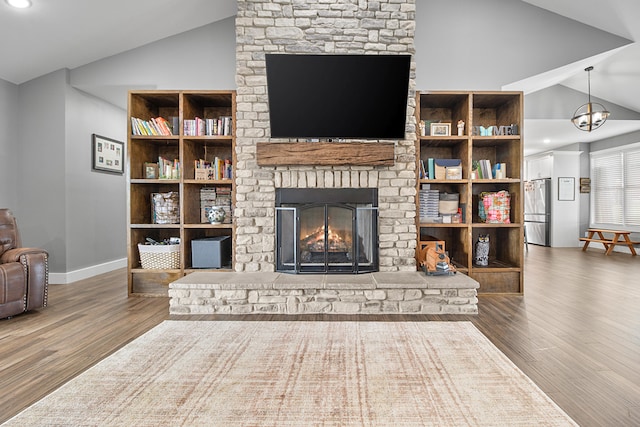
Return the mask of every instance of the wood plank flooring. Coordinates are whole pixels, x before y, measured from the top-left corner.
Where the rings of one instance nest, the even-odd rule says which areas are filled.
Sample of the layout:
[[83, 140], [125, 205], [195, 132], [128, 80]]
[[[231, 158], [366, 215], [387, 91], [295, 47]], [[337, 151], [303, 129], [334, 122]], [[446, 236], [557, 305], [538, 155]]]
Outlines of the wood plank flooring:
[[299, 320], [348, 320], [387, 321], [470, 320], [502, 351], [559, 405], [582, 426], [640, 426], [640, 258], [621, 253], [604, 256], [603, 250], [594, 248], [583, 253], [579, 248], [543, 248], [531, 245], [525, 255], [525, 296], [500, 295], [480, 296], [478, 316], [425, 316], [417, 315], [354, 316], [318, 315], [296, 316], [169, 316], [167, 298], [128, 298], [126, 292], [126, 271], [120, 270], [71, 284], [50, 286], [49, 307], [0, 321], [0, 423], [9, 418], [165, 319], [238, 320], [242, 319]]

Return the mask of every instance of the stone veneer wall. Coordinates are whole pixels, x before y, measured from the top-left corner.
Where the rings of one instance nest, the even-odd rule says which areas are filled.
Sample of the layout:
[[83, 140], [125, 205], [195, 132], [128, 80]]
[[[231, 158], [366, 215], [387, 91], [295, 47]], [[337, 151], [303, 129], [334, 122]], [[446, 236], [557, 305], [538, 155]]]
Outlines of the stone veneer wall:
[[170, 314], [325, 314], [478, 314], [477, 295], [478, 282], [463, 274], [448, 276], [427, 276], [417, 271], [407, 272], [380, 272], [364, 275], [294, 275], [283, 273], [239, 273], [195, 272], [185, 276], [170, 284]]
[[235, 272], [275, 271], [275, 188], [379, 188], [380, 271], [415, 271], [416, 226], [415, 129], [415, 62], [412, 61], [408, 100], [406, 140], [397, 141], [395, 147], [395, 165], [391, 167], [257, 167], [256, 143], [270, 141], [265, 62], [265, 53], [318, 54], [414, 54], [415, 0], [275, 0], [238, 0], [238, 12], [236, 21], [237, 101], [236, 126], [236, 204], [234, 215], [236, 225]]

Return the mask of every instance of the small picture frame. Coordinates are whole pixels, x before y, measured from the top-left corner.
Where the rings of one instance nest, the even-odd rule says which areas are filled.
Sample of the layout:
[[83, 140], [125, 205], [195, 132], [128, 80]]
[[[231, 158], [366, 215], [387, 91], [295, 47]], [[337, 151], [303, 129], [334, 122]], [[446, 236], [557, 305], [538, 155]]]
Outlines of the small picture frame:
[[98, 172], [103, 172], [115, 174], [124, 174], [124, 143], [116, 140], [101, 136], [96, 134], [92, 134], [92, 170]]
[[159, 170], [158, 163], [145, 162], [144, 165], [145, 172], [144, 175], [145, 179], [158, 179], [159, 175]]
[[431, 123], [430, 126], [430, 135], [433, 136], [451, 136], [451, 123]]
[[590, 193], [591, 181], [591, 179], [589, 178], [580, 178], [580, 193]]

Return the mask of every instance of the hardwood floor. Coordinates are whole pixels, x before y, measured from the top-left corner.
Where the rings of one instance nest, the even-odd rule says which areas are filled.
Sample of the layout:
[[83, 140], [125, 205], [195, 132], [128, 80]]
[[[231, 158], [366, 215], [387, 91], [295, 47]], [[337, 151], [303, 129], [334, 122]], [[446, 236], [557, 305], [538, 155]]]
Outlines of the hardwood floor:
[[299, 316], [169, 316], [167, 298], [128, 298], [126, 292], [126, 272], [121, 270], [71, 284], [50, 286], [49, 307], [0, 321], [0, 422], [4, 421], [135, 338], [166, 319], [238, 320], [242, 319], [299, 320], [347, 320], [388, 321], [419, 320], [470, 320], [502, 351], [562, 408], [582, 426], [640, 426], [640, 258], [618, 252], [606, 257], [597, 247], [584, 252], [577, 248], [543, 248], [531, 245], [525, 255], [525, 296], [496, 295], [480, 297], [478, 316], [424, 316], [416, 315], [354, 316], [319, 315]]

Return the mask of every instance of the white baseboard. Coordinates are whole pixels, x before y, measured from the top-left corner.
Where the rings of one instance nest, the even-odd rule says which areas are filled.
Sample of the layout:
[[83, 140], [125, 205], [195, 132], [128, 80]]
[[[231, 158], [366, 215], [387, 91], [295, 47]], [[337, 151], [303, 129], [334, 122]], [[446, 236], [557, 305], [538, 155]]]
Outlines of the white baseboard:
[[126, 268], [127, 264], [127, 258], [116, 260], [65, 273], [49, 273], [49, 284], [68, 284], [80, 280], [88, 278], [122, 268]]

